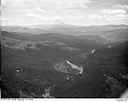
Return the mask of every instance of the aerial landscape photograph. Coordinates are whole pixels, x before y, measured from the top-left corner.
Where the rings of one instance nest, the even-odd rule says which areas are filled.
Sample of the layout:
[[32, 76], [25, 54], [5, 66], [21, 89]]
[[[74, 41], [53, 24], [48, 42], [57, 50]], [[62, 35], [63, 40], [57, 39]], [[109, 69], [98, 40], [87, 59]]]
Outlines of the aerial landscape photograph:
[[1, 53], [1, 98], [42, 98], [40, 99], [48, 98], [52, 99], [65, 98], [67, 99], [72, 98], [80, 98], [84, 99], [89, 98], [124, 98], [128, 99], [128, 0], [1, 0], [1, 20], [0, 18], [1, 26], [1, 38], [0, 36], [1, 44], [0, 43]]

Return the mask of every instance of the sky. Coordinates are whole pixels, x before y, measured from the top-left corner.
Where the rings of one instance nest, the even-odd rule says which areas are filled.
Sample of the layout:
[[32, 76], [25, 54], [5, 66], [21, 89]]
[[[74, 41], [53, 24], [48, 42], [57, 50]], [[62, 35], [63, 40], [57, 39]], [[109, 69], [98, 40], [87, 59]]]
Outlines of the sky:
[[4, 25], [26, 26], [37, 25], [45, 25], [60, 24], [64, 24], [80, 26], [97, 25], [108, 25], [112, 24], [116, 25], [121, 24], [128, 24], [128, 0], [1, 0], [1, 8], [0, 6], [1, 12], [1, 24]]

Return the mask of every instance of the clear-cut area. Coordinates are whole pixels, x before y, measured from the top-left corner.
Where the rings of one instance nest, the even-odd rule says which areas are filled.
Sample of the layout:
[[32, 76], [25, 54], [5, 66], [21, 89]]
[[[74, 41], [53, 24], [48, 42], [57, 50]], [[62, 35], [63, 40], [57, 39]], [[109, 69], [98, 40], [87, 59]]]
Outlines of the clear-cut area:
[[60, 71], [64, 73], [69, 73], [78, 74], [82, 74], [83, 70], [83, 67], [79, 66], [76, 65], [72, 63], [67, 60], [65, 61], [59, 62], [56, 64], [55, 64], [54, 68], [58, 71]]

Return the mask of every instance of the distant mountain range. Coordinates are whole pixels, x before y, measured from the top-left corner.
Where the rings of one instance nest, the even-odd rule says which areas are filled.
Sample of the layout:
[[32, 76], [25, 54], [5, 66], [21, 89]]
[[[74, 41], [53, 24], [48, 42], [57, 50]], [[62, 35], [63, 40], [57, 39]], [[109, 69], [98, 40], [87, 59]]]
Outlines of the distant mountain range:
[[109, 40], [113, 42], [113, 41], [115, 42], [122, 41], [120, 42], [128, 40], [128, 25], [112, 25], [96, 26], [80, 26], [64, 25], [36, 25], [34, 26], [29, 26], [25, 27], [17, 26], [4, 26], [2, 27], [2, 31], [12, 32], [23, 33], [31, 35], [45, 34], [50, 33], [55, 33], [67, 35], [79, 36], [83, 35], [82, 36], [86, 35], [90, 36], [88, 35], [95, 35], [105, 38], [107, 40]]

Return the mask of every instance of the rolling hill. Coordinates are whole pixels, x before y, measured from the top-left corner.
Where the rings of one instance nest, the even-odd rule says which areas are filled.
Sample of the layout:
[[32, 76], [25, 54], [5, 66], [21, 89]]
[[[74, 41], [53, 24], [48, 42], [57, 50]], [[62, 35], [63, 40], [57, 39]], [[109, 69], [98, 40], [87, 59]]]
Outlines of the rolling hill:
[[[27, 98], [38, 97], [42, 98], [47, 97], [66, 97], [64, 98], [71, 97], [77, 97], [81, 98], [94, 97], [120, 97], [121, 93], [127, 88], [128, 72], [127, 58], [128, 54], [127, 44], [127, 33], [122, 31], [126, 31], [127, 26], [112, 26], [109, 25], [109, 27], [105, 26], [106, 27], [94, 27], [95, 29], [89, 28], [87, 28], [93, 31], [91, 36], [87, 31], [85, 35], [78, 36], [74, 36], [72, 32], [69, 36], [67, 32], [63, 33], [54, 33], [54, 29], [52, 33], [42, 33], [38, 34], [36, 33], [31, 35], [27, 28], [28, 32], [21, 30], [15, 30], [16, 28], [12, 31], [13, 26], [10, 30], [2, 31], [1, 42], [1, 52], [2, 58], [1, 56], [2, 61], [1, 68], [2, 76], [1, 74], [2, 80], [2, 97], [6, 98], [11, 97], [23, 97]], [[79, 67], [83, 68], [83, 72], [79, 76], [77, 68]], [[108, 37], [113, 39], [105, 40], [107, 39], [100, 36], [104, 33]], [[79, 29], [76, 27], [71, 27], [73, 28], [68, 27], [63, 30], [66, 31], [65, 29], [71, 29], [77, 33], [74, 29]], [[96, 28], [100, 30], [95, 34], [94, 33]], [[73, 69], [71, 65], [74, 65], [76, 69]], [[68, 73], [64, 72], [68, 69]], [[99, 34], [98, 32], [102, 32], [102, 34]], [[34, 33], [33, 31], [30, 32]]]

